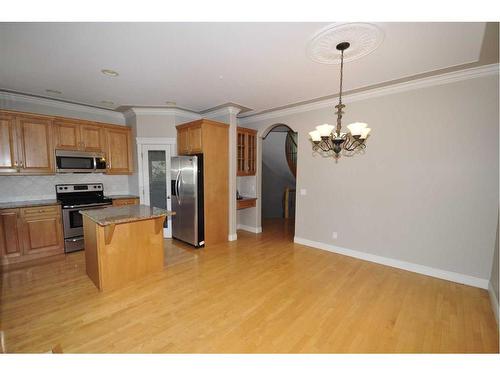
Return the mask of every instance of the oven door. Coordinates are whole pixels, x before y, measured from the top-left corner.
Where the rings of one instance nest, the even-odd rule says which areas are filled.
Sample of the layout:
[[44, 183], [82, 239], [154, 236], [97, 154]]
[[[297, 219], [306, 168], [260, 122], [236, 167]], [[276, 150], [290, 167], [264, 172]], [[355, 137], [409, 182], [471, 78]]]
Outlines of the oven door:
[[83, 205], [71, 206], [63, 208], [63, 217], [64, 237], [65, 239], [74, 237], [83, 236], [83, 220], [82, 215], [78, 212], [81, 210], [98, 209], [111, 206], [111, 204], [105, 204]]

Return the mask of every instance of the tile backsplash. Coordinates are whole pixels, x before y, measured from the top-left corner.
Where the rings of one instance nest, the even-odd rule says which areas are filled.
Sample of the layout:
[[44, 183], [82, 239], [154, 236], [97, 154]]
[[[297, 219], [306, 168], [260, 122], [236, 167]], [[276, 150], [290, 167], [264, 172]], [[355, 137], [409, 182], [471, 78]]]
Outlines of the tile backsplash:
[[73, 174], [60, 174], [45, 176], [0, 176], [0, 202], [7, 202], [27, 200], [50, 199], [55, 199], [55, 185], [67, 183], [104, 183], [104, 192], [106, 195], [117, 194], [129, 194], [128, 176], [124, 175], [117, 175], [119, 176], [100, 174]]

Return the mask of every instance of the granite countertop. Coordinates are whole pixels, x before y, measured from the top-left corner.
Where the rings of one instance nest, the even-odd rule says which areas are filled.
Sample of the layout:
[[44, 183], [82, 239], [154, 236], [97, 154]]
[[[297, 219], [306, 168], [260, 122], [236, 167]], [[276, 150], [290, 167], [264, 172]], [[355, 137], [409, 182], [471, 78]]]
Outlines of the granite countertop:
[[43, 200], [32, 200], [24, 201], [4, 202], [0, 202], [0, 209], [8, 209], [19, 208], [32, 207], [41, 206], [56, 205], [60, 205], [61, 203], [55, 199], [47, 199]]
[[110, 207], [93, 210], [85, 210], [79, 211], [82, 215], [87, 217], [99, 225], [102, 226], [125, 223], [151, 219], [166, 216], [171, 216], [175, 215], [175, 212], [161, 209], [144, 205], [128, 205], [126, 206]]
[[122, 195], [106, 195], [107, 198], [114, 199], [135, 199], [135, 198], [139, 199], [139, 196], [135, 195], [129, 195], [126, 194]]

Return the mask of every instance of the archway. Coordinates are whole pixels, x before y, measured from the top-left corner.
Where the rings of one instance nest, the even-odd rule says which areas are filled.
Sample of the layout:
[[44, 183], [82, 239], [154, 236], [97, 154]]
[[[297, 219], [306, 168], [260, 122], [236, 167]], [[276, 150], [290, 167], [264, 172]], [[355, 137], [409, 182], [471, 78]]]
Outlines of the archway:
[[289, 125], [282, 123], [274, 123], [258, 133], [258, 179], [257, 183], [260, 189], [260, 209], [258, 213], [261, 225], [263, 231], [270, 230], [275, 230], [285, 234], [293, 240], [295, 215], [296, 172], [297, 150], [297, 133]]

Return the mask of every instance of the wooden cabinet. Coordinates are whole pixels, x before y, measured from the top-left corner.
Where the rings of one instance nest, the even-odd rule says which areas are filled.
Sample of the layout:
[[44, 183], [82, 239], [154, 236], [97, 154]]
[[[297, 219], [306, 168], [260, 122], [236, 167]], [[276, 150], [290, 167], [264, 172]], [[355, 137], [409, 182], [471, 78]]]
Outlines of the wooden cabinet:
[[[0, 110], [0, 175], [38, 175], [55, 174], [55, 149], [105, 153], [108, 163], [107, 174], [130, 174], [134, 172], [132, 150], [131, 129], [127, 127], [74, 119], [59, 117], [29, 114], [20, 112]], [[201, 136], [194, 131], [191, 138], [199, 143], [193, 149], [201, 147]]]
[[2, 260], [2, 265], [14, 261], [22, 256], [22, 241], [21, 243], [22, 234], [21, 230], [22, 226], [19, 209], [5, 209], [0, 211], [0, 256]]
[[115, 206], [134, 205], [136, 205], [140, 204], [139, 198], [118, 198], [112, 200], [112, 205]]
[[80, 128], [81, 132], [82, 146], [84, 151], [88, 151], [103, 152], [105, 148], [104, 145], [104, 132], [103, 127], [96, 125], [83, 123]]
[[[177, 126], [178, 136], [178, 154], [185, 155], [203, 153], [204, 203], [204, 222], [205, 246], [226, 242], [228, 238], [228, 212], [229, 189], [228, 184], [229, 170], [228, 147], [228, 124], [202, 119]], [[175, 215], [172, 220], [175, 226]]]
[[17, 149], [16, 142], [17, 142], [15, 117], [7, 114], [0, 113], [0, 173], [17, 173]]
[[258, 198], [242, 198], [244, 199], [237, 200], [237, 208], [238, 210], [248, 208], [257, 206], [256, 205], [256, 199]]
[[133, 163], [131, 146], [131, 132], [129, 128], [120, 129], [119, 127], [105, 128], [107, 149], [106, 151], [107, 157], [107, 174], [129, 174], [133, 173]]
[[23, 250], [23, 256], [27, 256], [35, 254], [49, 254], [53, 252], [60, 252], [64, 248], [61, 215], [61, 210], [59, 206], [44, 206], [42, 207], [37, 207], [21, 209], [22, 216]]
[[105, 151], [103, 127], [90, 122], [75, 120], [66, 120], [63, 119], [55, 121], [56, 137], [56, 149], [85, 151], [102, 152]]
[[202, 134], [202, 129], [200, 124], [196, 124], [191, 126], [182, 128], [178, 128], [178, 155], [190, 155], [195, 154], [202, 153], [203, 149]]
[[22, 208], [0, 210], [0, 256], [2, 265], [6, 265], [64, 253], [63, 230], [62, 226], [61, 209], [57, 204], [53, 206], [46, 206]]
[[69, 121], [63, 120], [55, 121], [56, 133], [56, 149], [71, 150], [80, 150], [81, 144], [81, 139], [80, 124], [76, 122]]
[[53, 125], [50, 118], [40, 116], [20, 115], [15, 115], [3, 112], [0, 112], [0, 174], [35, 174], [39, 175], [55, 173], [55, 169], [53, 147]]
[[16, 116], [17, 128], [17, 140], [18, 158], [20, 166], [20, 173], [35, 174], [51, 174], [55, 173], [53, 133], [53, 125], [51, 119], [34, 116], [23, 115], [21, 116]]
[[189, 141], [188, 128], [179, 128], [181, 129], [177, 129], [177, 153], [180, 155], [189, 155]]
[[246, 128], [238, 127], [237, 130], [237, 176], [247, 176], [256, 174], [256, 130]]

